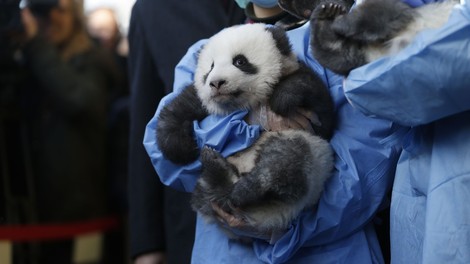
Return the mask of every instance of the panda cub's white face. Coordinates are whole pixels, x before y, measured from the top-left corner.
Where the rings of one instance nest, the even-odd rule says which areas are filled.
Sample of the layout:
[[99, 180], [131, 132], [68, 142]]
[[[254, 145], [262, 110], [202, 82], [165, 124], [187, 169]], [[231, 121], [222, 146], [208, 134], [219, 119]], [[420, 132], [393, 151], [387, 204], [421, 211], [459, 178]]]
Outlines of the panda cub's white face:
[[285, 60], [292, 57], [283, 56], [278, 48], [272, 34], [266, 30], [266, 26], [262, 24], [248, 24], [227, 28], [210, 38], [199, 54], [197, 69], [195, 73], [195, 85], [198, 95], [210, 114], [227, 114], [237, 110], [250, 110], [262, 103], [264, 104], [271, 93], [274, 86], [279, 80], [285, 70]]

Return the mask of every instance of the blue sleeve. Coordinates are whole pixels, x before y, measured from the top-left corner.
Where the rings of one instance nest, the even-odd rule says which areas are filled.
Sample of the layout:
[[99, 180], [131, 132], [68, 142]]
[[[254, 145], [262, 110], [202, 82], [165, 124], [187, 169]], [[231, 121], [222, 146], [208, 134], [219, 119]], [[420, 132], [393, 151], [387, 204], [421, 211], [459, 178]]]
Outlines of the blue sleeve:
[[[186, 87], [193, 81], [193, 72], [196, 67], [197, 57], [197, 52], [205, 41], [201, 41], [194, 44], [176, 67], [175, 76], [174, 91], [162, 99], [154, 116], [147, 125], [144, 137], [144, 146], [161, 181], [165, 184], [181, 191], [192, 192], [201, 171], [201, 164], [199, 160], [184, 166], [175, 164], [165, 159], [162, 154], [156, 142], [156, 129], [158, 121], [158, 116], [162, 108], [172, 100]], [[253, 125], [249, 125], [242, 120], [248, 112], [240, 111], [227, 116], [209, 116], [200, 122], [194, 121], [195, 140], [200, 148], [207, 145], [219, 151], [222, 155], [226, 157], [244, 149], [251, 145], [259, 136], [260, 130], [259, 126]]]
[[345, 81], [345, 92], [348, 99], [356, 107], [368, 115], [376, 115], [405, 125], [414, 126], [424, 124], [465, 111], [470, 110], [470, 13], [469, 0], [465, 5], [460, 5], [455, 8], [447, 24], [438, 29], [425, 31], [418, 35], [410, 45], [395, 56], [380, 59], [352, 71]]
[[[398, 147], [402, 137], [407, 130], [393, 124], [389, 121], [367, 117], [350, 105], [344, 96], [340, 77], [327, 74], [331, 92], [335, 101], [337, 117], [337, 126], [333, 137], [330, 142], [336, 154], [335, 163], [335, 172], [325, 186], [324, 192], [316, 210], [309, 210], [304, 212], [294, 221], [288, 231], [278, 240], [272, 244], [261, 241], [257, 241], [254, 245], [255, 252], [260, 259], [267, 263], [284, 263], [291, 258], [303, 247], [314, 246], [318, 247], [341, 240], [361, 230], [372, 220], [376, 213], [387, 200], [387, 195], [391, 188], [393, 180], [395, 168], [400, 152]], [[370, 254], [369, 249], [364, 247], [366, 254]], [[363, 255], [363, 252], [356, 252], [351, 254]]]
[[444, 1], [442, 0], [400, 0], [403, 2], [407, 4], [412, 7], [419, 7], [426, 4], [430, 3]]

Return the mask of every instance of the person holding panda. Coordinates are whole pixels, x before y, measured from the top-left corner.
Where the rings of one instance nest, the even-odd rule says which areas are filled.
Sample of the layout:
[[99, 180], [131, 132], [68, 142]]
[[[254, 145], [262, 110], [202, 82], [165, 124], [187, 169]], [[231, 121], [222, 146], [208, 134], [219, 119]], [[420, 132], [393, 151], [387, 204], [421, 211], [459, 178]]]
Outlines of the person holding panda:
[[171, 91], [174, 68], [189, 46], [199, 39], [208, 37], [224, 27], [244, 22], [245, 18], [243, 11], [232, 1], [219, 0], [179, 1], [155, 0], [137, 0], [133, 7], [130, 21], [129, 42], [129, 62], [128, 66], [130, 83], [130, 125], [128, 194], [129, 210], [129, 256], [134, 264], [180, 264], [189, 263], [194, 239], [195, 214], [191, 209], [189, 203], [189, 195], [163, 185], [156, 176], [142, 143], [145, 126], [154, 113], [155, 107], [163, 96]]
[[[193, 239], [193, 213], [189, 207], [188, 195], [178, 192], [155, 181], [155, 176], [150, 163], [145, 157], [146, 153], [142, 146], [142, 136], [145, 125], [153, 114], [155, 102], [159, 100], [164, 94], [171, 91], [172, 77], [172, 70], [185, 51], [184, 45], [188, 46], [198, 39], [215, 30], [233, 23], [254, 22], [276, 23], [280, 19], [284, 22], [280, 26], [290, 29], [301, 25], [300, 20], [281, 10], [275, 3], [259, 4], [255, 1], [239, 5], [246, 7], [245, 12], [248, 19], [243, 15], [243, 9], [233, 8], [237, 5], [234, 1], [204, 2], [199, 1], [191, 4], [166, 1], [148, 1], [138, 0], [134, 6], [129, 39], [130, 43], [130, 69], [132, 83], [131, 124], [131, 147], [129, 163], [130, 255], [135, 263], [189, 263]], [[153, 67], [147, 67], [149, 52], [153, 54], [151, 62], [157, 64], [158, 78], [149, 73]], [[173, 41], [166, 41], [171, 47], [164, 48], [161, 43], [162, 36]], [[199, 26], [197, 30], [187, 27], [196, 21]], [[181, 18], [199, 12], [200, 16], [182, 19]], [[172, 205], [161, 208], [165, 201], [170, 201]], [[165, 89], [155, 89], [155, 85], [165, 87]], [[171, 34], [167, 35], [169, 20]], [[146, 29], [153, 34], [143, 34]], [[166, 235], [159, 231], [165, 229]], [[181, 34], [182, 30], [188, 34]], [[224, 5], [227, 11], [223, 11]]]
[[[205, 223], [199, 216], [197, 220], [196, 234], [191, 263], [384, 263], [384, 261], [373, 225], [374, 216], [387, 202], [387, 194], [391, 187], [395, 168], [400, 153], [399, 140], [406, 130], [388, 120], [368, 117], [350, 105], [344, 95], [342, 83], [343, 78], [322, 67], [313, 57], [309, 48], [310, 36], [310, 24], [308, 23], [287, 33], [293, 49], [297, 56], [318, 74], [327, 86], [335, 105], [337, 124], [330, 143], [335, 152], [335, 168], [332, 176], [326, 183], [320, 200], [315, 210], [308, 210], [301, 213], [284, 233], [274, 239], [269, 240], [254, 237], [252, 242], [247, 244], [236, 240], [229, 239], [217, 225]], [[165, 97], [161, 102], [159, 108], [165, 105], [192, 80], [198, 52], [206, 41], [199, 41], [191, 47], [176, 68], [174, 88], [175, 92]], [[168, 178], [163, 175], [159, 175], [164, 184], [189, 192], [193, 191], [184, 186], [193, 186], [196, 179]], [[147, 139], [154, 137], [156, 115], [148, 125], [144, 142], [153, 160], [154, 147]], [[225, 224], [231, 217], [227, 212], [219, 211], [219, 215]], [[237, 226], [242, 232], [250, 229]], [[273, 6], [277, 1], [270, 1]]]
[[[351, 71], [344, 83], [345, 95], [354, 107], [367, 115], [388, 119], [396, 123], [410, 128], [402, 140], [403, 151], [397, 166], [393, 188], [390, 214], [391, 232], [391, 263], [470, 263], [470, 207], [466, 204], [470, 199], [470, 125], [468, 121], [470, 117], [470, 1], [466, 0], [454, 7], [448, 22], [439, 28], [425, 31], [415, 37], [412, 43], [399, 53], [370, 63]], [[411, 1], [418, 6], [420, 1]]]

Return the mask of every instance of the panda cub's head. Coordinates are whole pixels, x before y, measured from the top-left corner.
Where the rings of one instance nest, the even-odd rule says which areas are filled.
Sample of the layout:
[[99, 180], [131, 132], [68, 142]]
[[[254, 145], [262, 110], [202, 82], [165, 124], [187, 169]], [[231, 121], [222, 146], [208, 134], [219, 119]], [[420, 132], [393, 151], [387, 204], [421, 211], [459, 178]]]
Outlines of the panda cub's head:
[[249, 110], [266, 103], [275, 86], [282, 77], [298, 69], [299, 65], [296, 56], [292, 53], [289, 41], [283, 29], [267, 26], [263, 24], [245, 24], [224, 29], [209, 39], [202, 49], [199, 54], [194, 83], [198, 94], [210, 114], [227, 114], [237, 110]]

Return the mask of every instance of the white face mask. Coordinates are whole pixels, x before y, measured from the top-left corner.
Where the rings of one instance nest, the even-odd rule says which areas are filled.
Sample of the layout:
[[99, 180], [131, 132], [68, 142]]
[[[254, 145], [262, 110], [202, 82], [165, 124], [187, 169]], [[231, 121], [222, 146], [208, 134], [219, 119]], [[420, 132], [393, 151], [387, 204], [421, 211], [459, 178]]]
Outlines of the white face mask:
[[235, 1], [240, 7], [244, 9], [250, 1], [248, 0], [235, 0]]
[[278, 1], [276, 0], [251, 0], [252, 3], [263, 8], [270, 8], [274, 7], [278, 5]]
[[264, 8], [270, 8], [274, 7], [278, 5], [278, 1], [276, 0], [239, 0], [235, 0], [236, 3], [242, 8], [246, 8], [247, 4], [250, 2]]

